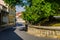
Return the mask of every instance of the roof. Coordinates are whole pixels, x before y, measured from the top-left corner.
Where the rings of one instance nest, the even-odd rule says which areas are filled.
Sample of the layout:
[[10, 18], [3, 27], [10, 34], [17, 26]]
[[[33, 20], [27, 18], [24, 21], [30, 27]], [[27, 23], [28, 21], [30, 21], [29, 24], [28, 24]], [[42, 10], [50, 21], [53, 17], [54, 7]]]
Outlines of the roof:
[[18, 12], [17, 14], [16, 12], [16, 16], [18, 16], [22, 14], [22, 12]]
[[2, 0], [0, 0], [0, 4], [5, 5], [4, 1]]
[[21, 16], [22, 12], [18, 12], [17, 14], [16, 12], [16, 17], [17, 17]]
[[2, 6], [5, 8], [8, 8], [4, 6], [5, 5], [0, 4]]

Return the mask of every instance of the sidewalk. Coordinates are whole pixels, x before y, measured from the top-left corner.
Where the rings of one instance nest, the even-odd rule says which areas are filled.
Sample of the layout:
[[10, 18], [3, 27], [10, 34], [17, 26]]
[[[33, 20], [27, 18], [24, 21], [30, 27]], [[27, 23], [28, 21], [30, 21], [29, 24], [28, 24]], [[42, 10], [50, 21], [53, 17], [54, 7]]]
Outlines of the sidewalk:
[[16, 26], [12, 23], [9, 24], [1, 25], [0, 30], [0, 32], [9, 28], [14, 27]]

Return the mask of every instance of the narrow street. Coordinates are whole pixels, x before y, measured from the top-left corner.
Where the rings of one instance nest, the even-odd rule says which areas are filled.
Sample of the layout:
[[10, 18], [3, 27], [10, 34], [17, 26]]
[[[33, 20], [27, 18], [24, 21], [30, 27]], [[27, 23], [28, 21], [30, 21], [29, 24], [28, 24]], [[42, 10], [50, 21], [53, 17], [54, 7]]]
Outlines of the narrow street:
[[[31, 24], [36, 24], [36, 25], [39, 24], [40, 25], [41, 24], [42, 25], [42, 24], [45, 24], [45, 22], [47, 22], [46, 24], [48, 24], [48, 26], [51, 24], [52, 25], [55, 25], [51, 23], [55, 23], [56, 20], [58, 26], [60, 25], [60, 19], [59, 18], [60, 18], [60, 3], [59, 0], [0, 0], [0, 26], [2, 27], [0, 28], [0, 40], [60, 40], [59, 38], [60, 38], [60, 27], [59, 28], [56, 28], [57, 27], [53, 28], [53, 27], [48, 27], [46, 28], [46, 27], [38, 27], [41, 28], [41, 30], [40, 29], [36, 31], [36, 32], [34, 32], [35, 31], [35, 29], [39, 29], [35, 27], [35, 29], [34, 28], [32, 28], [31, 32], [28, 31], [28, 29], [30, 30], [28, 27], [30, 24], [28, 22], [30, 22]], [[56, 29], [59, 30], [59, 31], [56, 31], [57, 30], [51, 31], [51, 30], [45, 30], [45, 29]], [[36, 35], [36, 34], [39, 34], [39, 35], [38, 35], [39, 37], [35, 36], [33, 34], [32, 35], [30, 34], [29, 33], [33, 33], [34, 32], [34, 34]], [[49, 35], [54, 34], [52, 37], [51, 37], [50, 38], [48, 37]], [[45, 31], [45, 35], [47, 35], [47, 36], [44, 37], [41, 37], [44, 34]], [[56, 38], [51, 38], [54, 37], [55, 34], [57, 37]], [[41, 36], [39, 36], [41, 32], [42, 35]], [[45, 28], [44, 30], [42, 30], [43, 28]], [[31, 27], [34, 27], [31, 25]], [[24, 21], [23, 19], [25, 19]], [[38, 31], [40, 32], [38, 33]], [[59, 35], [57, 36], [57, 34]], [[28, 21], [28, 22], [25, 21]], [[51, 21], [54, 21], [54, 22]], [[53, 16], [55, 16], [53, 17]], [[56, 17], [54, 18], [54, 17]], [[59, 20], [57, 21], [57, 20]], [[15, 24], [15, 23], [17, 23]], [[25, 30], [23, 31], [23, 30]], [[49, 34], [49, 33], [51, 33]], [[55, 18], [56, 18], [56, 19]], [[57, 18], [58, 18], [58, 19]], [[49, 22], [49, 23], [48, 22]], [[29, 24], [29, 25], [28, 24]], [[58, 25], [59, 24], [59, 25]], [[34, 30], [33, 30], [34, 29]], [[33, 31], [32, 31], [33, 30]], [[50, 32], [49, 32], [50, 31]], [[29, 32], [29, 33], [28, 33]], [[35, 33], [36, 33], [36, 34]], [[47, 34], [48, 34], [48, 35]], [[59, 37], [59, 38], [58, 37]]]
[[30, 35], [23, 31], [19, 31], [18, 29], [10, 28], [1, 32], [0, 33], [0, 40], [60, 40], [60, 39], [48, 38], [37, 37]]
[[38, 37], [31, 35], [24, 31], [20, 31], [17, 27], [19, 26], [14, 27], [16, 28], [13, 27], [5, 30], [1, 32], [0, 33], [0, 40], [60, 40], [60, 39], [50, 38], [49, 38], [43, 37], [45, 38], [41, 37]]

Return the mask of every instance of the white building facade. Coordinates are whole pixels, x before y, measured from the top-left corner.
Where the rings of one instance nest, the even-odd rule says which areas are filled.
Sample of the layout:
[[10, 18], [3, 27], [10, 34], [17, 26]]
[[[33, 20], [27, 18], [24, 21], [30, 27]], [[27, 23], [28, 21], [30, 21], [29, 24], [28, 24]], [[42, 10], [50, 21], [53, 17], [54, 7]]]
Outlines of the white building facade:
[[[6, 5], [3, 0], [0, 0], [0, 14], [1, 14], [3, 15], [0, 15], [1, 16], [0, 21], [1, 21], [7, 24], [13, 22], [11, 23], [15, 23], [15, 10], [11, 9], [7, 6]], [[3, 14], [1, 13], [1, 9], [2, 10], [7, 12], [3, 12]]]

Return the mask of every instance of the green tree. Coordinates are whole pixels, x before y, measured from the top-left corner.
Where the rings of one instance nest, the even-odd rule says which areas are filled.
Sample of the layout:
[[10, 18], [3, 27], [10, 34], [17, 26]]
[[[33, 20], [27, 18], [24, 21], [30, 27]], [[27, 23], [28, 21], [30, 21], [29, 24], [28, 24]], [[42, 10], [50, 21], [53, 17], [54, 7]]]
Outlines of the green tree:
[[23, 12], [23, 18], [28, 21], [32, 23], [32, 24], [36, 24], [42, 21], [44, 21], [42, 22], [46, 21], [46, 18], [48, 20], [51, 16], [55, 16], [53, 15], [57, 13], [56, 12], [60, 7], [60, 2], [57, 0], [28, 0], [29, 6], [26, 6], [26, 10], [27, 11]]
[[22, 0], [3, 0], [5, 3], [11, 7], [15, 7], [17, 5], [21, 5], [22, 4]]

